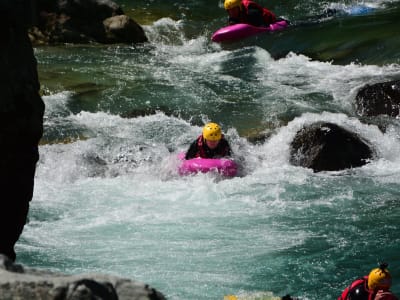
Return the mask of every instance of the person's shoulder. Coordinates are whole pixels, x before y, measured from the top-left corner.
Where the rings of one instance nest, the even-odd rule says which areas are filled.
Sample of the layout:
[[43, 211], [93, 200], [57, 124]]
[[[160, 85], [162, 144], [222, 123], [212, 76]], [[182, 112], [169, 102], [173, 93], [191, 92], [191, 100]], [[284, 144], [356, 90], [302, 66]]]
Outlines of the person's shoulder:
[[194, 148], [198, 146], [198, 140], [197, 139], [193, 141], [192, 141], [190, 145], [190, 148]]
[[229, 144], [228, 140], [224, 137], [221, 139], [221, 143], [225, 144]]

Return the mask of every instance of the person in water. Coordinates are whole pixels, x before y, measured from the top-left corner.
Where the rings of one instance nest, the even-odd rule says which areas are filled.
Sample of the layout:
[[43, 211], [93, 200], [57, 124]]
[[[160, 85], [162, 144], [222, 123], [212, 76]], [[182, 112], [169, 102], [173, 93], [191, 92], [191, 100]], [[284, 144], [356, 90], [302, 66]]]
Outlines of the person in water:
[[398, 298], [389, 290], [391, 286], [391, 275], [387, 269], [388, 265], [387, 263], [381, 263], [378, 268], [373, 269], [369, 274], [352, 282], [350, 286], [345, 288], [338, 300], [398, 300]]
[[240, 23], [248, 24], [259, 27], [262, 26], [268, 26], [273, 23], [277, 21], [275, 14], [253, 1], [245, 0], [224, 0], [224, 7], [227, 12], [229, 16], [228, 21], [229, 25]]
[[186, 160], [199, 157], [204, 158], [218, 158], [232, 155], [230, 146], [228, 142], [225, 138], [219, 125], [215, 123], [207, 123], [203, 128], [202, 134], [191, 144], [185, 156]]

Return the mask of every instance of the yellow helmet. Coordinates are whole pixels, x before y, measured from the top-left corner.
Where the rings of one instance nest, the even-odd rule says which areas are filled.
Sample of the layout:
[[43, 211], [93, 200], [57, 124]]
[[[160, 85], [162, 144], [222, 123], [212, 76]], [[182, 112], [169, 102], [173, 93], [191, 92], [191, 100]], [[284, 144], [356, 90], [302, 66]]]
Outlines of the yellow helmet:
[[224, 2], [224, 6], [225, 10], [227, 10], [231, 9], [235, 7], [240, 7], [242, 2], [242, 0], [225, 0]]
[[386, 263], [382, 263], [379, 268], [376, 268], [372, 270], [369, 274], [368, 279], [368, 285], [369, 289], [373, 290], [388, 289], [390, 288], [391, 284], [391, 276], [388, 270], [386, 269], [388, 265]]
[[221, 139], [222, 137], [222, 133], [221, 129], [219, 125], [215, 123], [209, 123], [204, 126], [202, 134], [204, 139], [211, 141], [217, 141]]

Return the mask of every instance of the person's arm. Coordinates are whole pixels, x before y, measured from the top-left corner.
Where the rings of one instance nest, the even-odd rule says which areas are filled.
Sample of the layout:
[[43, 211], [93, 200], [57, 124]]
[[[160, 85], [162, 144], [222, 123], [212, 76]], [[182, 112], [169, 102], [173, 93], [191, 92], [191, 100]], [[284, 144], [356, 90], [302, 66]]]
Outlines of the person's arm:
[[197, 140], [195, 140], [190, 146], [187, 152], [186, 153], [185, 158], [186, 160], [190, 159], [195, 158], [198, 151], [198, 149]]
[[226, 156], [232, 156], [232, 151], [229, 144], [227, 142], [227, 147]]
[[278, 21], [278, 20], [275, 14], [269, 10], [265, 8], [263, 8], [263, 18], [264, 24], [268, 26], [269, 25]]
[[225, 156], [232, 156], [232, 151], [230, 146], [227, 140], [226, 139], [222, 139], [224, 140], [221, 140], [221, 146], [224, 150], [225, 154]]
[[229, 17], [228, 20], [228, 24], [231, 25], [237, 24], [240, 23], [240, 19], [239, 18]]
[[247, 19], [248, 23], [254, 26], [258, 26], [259, 27], [265, 25], [263, 17], [263, 13], [259, 8], [255, 7], [249, 6], [247, 14]]
[[392, 292], [388, 291], [379, 290], [376, 295], [374, 299], [377, 300], [396, 300], [398, 299]]

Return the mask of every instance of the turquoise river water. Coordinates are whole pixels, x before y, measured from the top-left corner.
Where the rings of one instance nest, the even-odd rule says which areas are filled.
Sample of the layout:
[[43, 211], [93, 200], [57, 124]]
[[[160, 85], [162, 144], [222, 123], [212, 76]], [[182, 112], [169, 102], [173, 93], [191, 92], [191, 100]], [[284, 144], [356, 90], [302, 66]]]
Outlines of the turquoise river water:
[[[120, 0], [123, 10], [143, 26], [150, 42], [142, 45], [69, 45], [35, 48], [40, 79], [46, 104], [45, 129], [35, 181], [35, 189], [28, 222], [16, 248], [19, 262], [29, 266], [70, 273], [102, 272], [147, 282], [173, 300], [223, 299], [226, 294], [245, 295], [268, 291], [281, 296], [289, 293], [302, 299], [322, 300], [335, 299], [355, 277], [366, 274], [382, 260], [388, 261], [393, 278], [393, 292], [400, 295], [400, 124], [397, 118], [389, 119], [386, 131], [382, 132], [375, 126], [361, 121], [353, 109], [356, 92], [367, 84], [400, 79], [400, 1], [259, 1], [277, 14], [290, 20], [293, 25], [284, 31], [260, 36], [236, 43], [221, 45], [210, 42], [210, 35], [227, 21], [221, 1]], [[363, 167], [345, 171], [317, 173], [289, 164], [289, 144], [301, 126], [320, 120], [332, 122], [359, 134], [374, 148], [378, 156]], [[177, 153], [186, 149], [208, 120], [220, 123], [241, 166], [240, 177], [224, 180], [210, 173], [180, 178], [177, 173]], [[371, 7], [367, 14], [348, 14], [357, 4]], [[332, 18], [314, 19], [329, 7], [339, 12]], [[253, 142], [263, 135], [268, 139]]]

